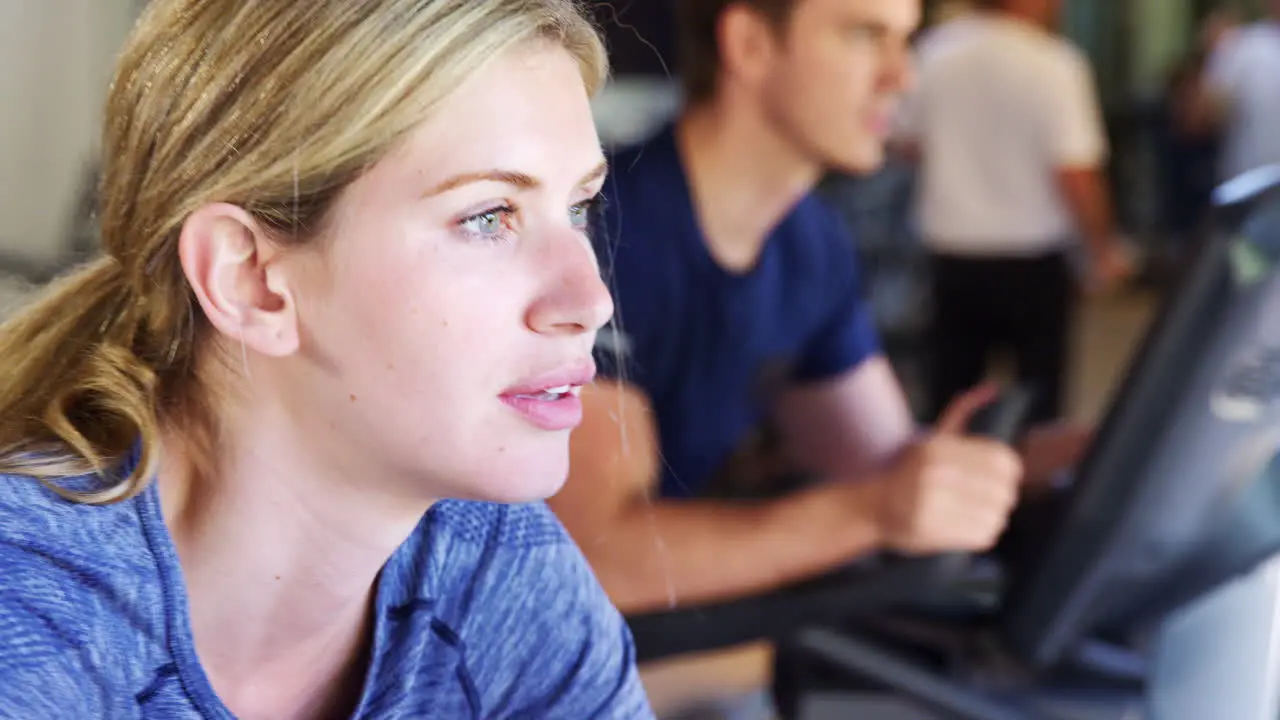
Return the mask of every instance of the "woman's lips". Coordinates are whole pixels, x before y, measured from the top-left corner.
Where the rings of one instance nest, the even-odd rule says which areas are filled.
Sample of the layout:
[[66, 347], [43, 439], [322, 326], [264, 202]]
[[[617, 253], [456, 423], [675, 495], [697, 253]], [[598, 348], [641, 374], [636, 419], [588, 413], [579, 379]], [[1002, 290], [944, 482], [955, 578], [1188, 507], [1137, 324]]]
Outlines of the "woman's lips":
[[529, 394], [504, 395], [500, 398], [534, 426], [550, 431], [560, 431], [573, 429], [581, 423], [583, 415], [583, 406], [579, 395], [581, 386], [559, 386], [535, 395]]
[[575, 362], [521, 382], [500, 394], [500, 399], [534, 426], [551, 431], [560, 431], [574, 428], [582, 422], [583, 410], [580, 396], [581, 388], [593, 381], [596, 369], [593, 362], [589, 359]]

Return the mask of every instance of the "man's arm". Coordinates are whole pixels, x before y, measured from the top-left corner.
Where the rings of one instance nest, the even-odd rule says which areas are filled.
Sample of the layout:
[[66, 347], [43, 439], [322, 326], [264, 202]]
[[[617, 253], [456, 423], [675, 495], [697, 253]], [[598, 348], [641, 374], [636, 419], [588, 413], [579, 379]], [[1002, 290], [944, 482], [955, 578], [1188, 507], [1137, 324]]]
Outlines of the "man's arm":
[[875, 486], [830, 485], [771, 502], [738, 502], [703, 500], [666, 501], [655, 497], [661, 456], [649, 401], [636, 387], [604, 380], [583, 392], [584, 422], [571, 438], [571, 474], [563, 490], [549, 502], [583, 551], [612, 600], [625, 613], [661, 609], [676, 603], [693, 603], [751, 595], [822, 573], [880, 545], [881, 536], [875, 520], [879, 504]]
[[1049, 143], [1048, 149], [1062, 198], [1073, 216], [1094, 267], [1095, 276], [1106, 285], [1127, 272], [1127, 258], [1117, 239], [1108, 187], [1104, 172], [1109, 150], [1096, 86], [1087, 60], [1080, 52], [1071, 52], [1060, 65], [1057, 74], [1048, 76], [1044, 89], [1047, 105], [1044, 109]]
[[[777, 418], [786, 439], [789, 458], [805, 470], [826, 477], [867, 477], [883, 471], [926, 431], [916, 426], [897, 376], [885, 357], [877, 355], [853, 370], [829, 380], [805, 384], [788, 391], [779, 402]], [[1091, 429], [1061, 422], [1030, 429], [1016, 447], [1024, 459], [1023, 490], [1043, 489], [1054, 481], [1059, 471], [1074, 466], [1092, 439]], [[956, 399], [939, 426], [944, 431], [961, 432], [974, 412], [997, 396], [998, 386], [988, 384]]]
[[1107, 180], [1099, 166], [1095, 165], [1061, 166], [1057, 171], [1057, 180], [1060, 190], [1086, 244], [1090, 257], [1099, 258], [1114, 250], [1116, 236]]
[[918, 437], [918, 430], [896, 374], [883, 355], [875, 355], [852, 369], [831, 379], [805, 384], [789, 390], [778, 402], [777, 418], [786, 439], [789, 458], [807, 471], [833, 477], [860, 477], [882, 470]]

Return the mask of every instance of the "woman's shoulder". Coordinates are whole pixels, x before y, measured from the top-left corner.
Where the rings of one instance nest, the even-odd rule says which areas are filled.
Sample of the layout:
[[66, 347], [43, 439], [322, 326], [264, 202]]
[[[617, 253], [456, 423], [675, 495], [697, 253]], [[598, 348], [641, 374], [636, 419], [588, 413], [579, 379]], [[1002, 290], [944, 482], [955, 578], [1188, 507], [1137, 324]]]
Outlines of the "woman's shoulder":
[[544, 503], [512, 504], [449, 500], [436, 503], [425, 515], [415, 531], [390, 559], [384, 569], [381, 581], [391, 602], [421, 602], [425, 598], [456, 597], [458, 587], [486, 584], [497, 573], [515, 582], [534, 557], [559, 564], [576, 562], [578, 549], [556, 516]]
[[105, 506], [88, 505], [67, 500], [36, 478], [0, 474], [0, 572], [5, 578], [0, 593], [28, 601], [55, 599], [75, 600], [77, 605], [67, 610], [88, 612], [92, 606], [118, 607], [122, 597], [130, 598], [136, 604], [160, 599], [158, 571], [138, 506], [144, 496]]
[[580, 550], [545, 503], [506, 505], [483, 503], [442, 502], [429, 513], [400, 560], [413, 569], [398, 574], [403, 592], [397, 618], [412, 615], [429, 616], [430, 629], [465, 651], [468, 681], [482, 707], [508, 706], [519, 717], [591, 717], [652, 718], [635, 670], [633, 641], [622, 618], [604, 592]]
[[562, 575], [586, 564], [579, 550], [558, 519], [545, 503], [511, 504], [450, 500], [437, 503], [424, 517], [416, 530], [391, 559], [384, 570], [382, 583], [389, 584], [390, 596], [402, 602], [420, 602], [427, 598], [478, 598], [476, 590], [485, 591], [494, 583], [522, 583], [525, 575], [560, 569]]
[[[68, 500], [37, 478], [13, 475], [0, 475], [0, 547], [26, 551], [31, 555], [53, 561], [82, 553], [92, 557], [99, 566], [124, 558], [141, 559], [147, 555], [141, 519], [136, 507], [140, 497], [109, 505], [89, 505]], [[90, 490], [89, 480], [72, 479], [59, 483], [60, 487], [76, 490]]]
[[431, 519], [426, 557], [431, 565], [432, 594], [443, 601], [442, 611], [456, 620], [460, 630], [465, 626], [501, 622], [513, 611], [531, 628], [545, 624], [549, 631], [571, 617], [609, 624], [615, 622], [615, 611], [582, 553], [552, 511], [545, 504], [509, 505], [468, 503], [443, 505]]
[[[40, 697], [89, 702], [89, 698], [109, 698], [127, 688], [133, 690], [164, 655], [162, 599], [154, 564], [146, 562], [146, 541], [132, 500], [109, 506], [87, 506], [66, 500], [37, 480], [28, 477], [0, 475], [0, 607], [0, 675], [7, 679], [0, 691], [0, 716], [9, 717], [20, 708], [35, 713], [37, 706], [24, 704]], [[106, 705], [85, 710], [89, 715], [110, 710]]]

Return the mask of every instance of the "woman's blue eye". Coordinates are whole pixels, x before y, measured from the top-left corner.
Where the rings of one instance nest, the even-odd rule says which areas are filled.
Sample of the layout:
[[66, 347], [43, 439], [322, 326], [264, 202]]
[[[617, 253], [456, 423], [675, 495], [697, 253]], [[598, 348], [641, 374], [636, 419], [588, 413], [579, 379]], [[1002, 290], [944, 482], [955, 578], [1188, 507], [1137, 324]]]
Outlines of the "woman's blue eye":
[[460, 222], [460, 226], [466, 231], [479, 236], [490, 237], [501, 233], [510, 228], [511, 220], [514, 210], [509, 207], [501, 207], [485, 211], [466, 218]]
[[593, 209], [598, 205], [599, 198], [598, 197], [573, 205], [570, 209], [570, 219], [571, 223], [575, 228], [584, 229], [589, 225]]
[[[465, 233], [477, 238], [499, 240], [504, 239], [515, 227], [516, 210], [508, 205], [483, 211], [459, 220], [458, 227]], [[586, 230], [590, 224], [593, 209], [598, 201], [594, 198], [574, 205], [569, 208], [569, 218], [571, 226], [579, 230]]]

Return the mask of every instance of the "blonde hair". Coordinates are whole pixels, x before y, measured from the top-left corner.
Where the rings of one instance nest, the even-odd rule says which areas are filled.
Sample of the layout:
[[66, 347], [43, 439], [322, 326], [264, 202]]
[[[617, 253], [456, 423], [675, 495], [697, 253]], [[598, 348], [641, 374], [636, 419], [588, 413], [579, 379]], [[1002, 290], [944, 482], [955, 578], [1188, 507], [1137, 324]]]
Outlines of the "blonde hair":
[[[285, 244], [313, 237], [339, 193], [418, 124], [465, 79], [510, 48], [536, 39], [555, 43], [576, 57], [588, 89], [594, 93], [606, 79], [607, 62], [599, 34], [572, 0], [152, 0], [122, 52], [105, 110], [99, 216], [104, 256], [56, 282], [32, 305], [0, 327], [0, 472], [36, 477], [64, 496], [81, 502], [106, 503], [130, 498], [143, 489], [157, 469], [161, 428], [180, 421], [184, 432], [209, 445], [217, 436], [208, 393], [194, 369], [211, 333], [180, 267], [176, 242], [185, 219], [200, 206], [215, 201], [241, 205]], [[95, 474], [109, 483], [91, 492], [67, 488], [58, 481]], [[119, 470], [136, 446], [141, 452], [127, 476]]]

